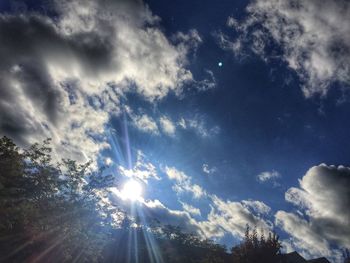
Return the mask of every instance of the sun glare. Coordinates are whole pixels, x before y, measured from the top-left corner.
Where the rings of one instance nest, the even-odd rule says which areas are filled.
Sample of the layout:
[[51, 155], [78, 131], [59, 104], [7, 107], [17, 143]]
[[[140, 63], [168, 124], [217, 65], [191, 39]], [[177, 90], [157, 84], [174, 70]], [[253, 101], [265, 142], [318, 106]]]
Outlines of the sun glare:
[[142, 195], [142, 187], [140, 183], [133, 179], [127, 181], [124, 186], [121, 193], [124, 198], [129, 199], [133, 201], [140, 199]]

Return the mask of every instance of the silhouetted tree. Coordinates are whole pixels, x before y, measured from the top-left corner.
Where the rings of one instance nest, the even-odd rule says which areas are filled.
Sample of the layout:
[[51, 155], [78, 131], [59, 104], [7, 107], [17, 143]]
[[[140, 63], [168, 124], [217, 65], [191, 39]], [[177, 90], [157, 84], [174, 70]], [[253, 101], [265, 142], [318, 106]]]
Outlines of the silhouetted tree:
[[343, 252], [344, 263], [350, 263], [350, 253], [349, 249], [344, 249]]
[[262, 233], [259, 239], [256, 227], [251, 231], [249, 226], [247, 224], [244, 241], [240, 244], [232, 248], [232, 257], [234, 263], [264, 263], [262, 262], [271, 263], [277, 263], [281, 262], [280, 251], [281, 247], [281, 243], [279, 241], [279, 237], [274, 233], [269, 233], [268, 238], [266, 238]]
[[77, 260], [79, 262], [97, 262], [101, 256], [102, 249], [106, 240], [110, 234], [104, 226], [109, 224], [111, 220], [111, 215], [116, 209], [106, 208], [103, 203], [103, 198], [107, 193], [99, 186], [106, 186], [111, 177], [101, 178], [101, 173], [88, 171], [89, 163], [79, 164], [71, 160], [64, 160], [56, 165], [52, 163], [51, 156], [50, 139], [46, 140], [40, 145], [36, 143], [27, 149], [21, 149], [14, 144], [10, 138], [4, 137], [0, 140], [0, 246], [1, 250], [0, 261], [11, 262], [24, 262], [28, 261], [45, 262], [61, 262]]

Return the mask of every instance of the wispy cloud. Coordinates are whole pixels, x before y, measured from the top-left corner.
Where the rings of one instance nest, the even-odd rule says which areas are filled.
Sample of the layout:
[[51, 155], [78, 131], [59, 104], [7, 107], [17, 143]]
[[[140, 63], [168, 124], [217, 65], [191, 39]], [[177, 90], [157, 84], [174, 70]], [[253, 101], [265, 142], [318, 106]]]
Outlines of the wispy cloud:
[[203, 172], [207, 174], [212, 174], [216, 172], [217, 170], [217, 168], [215, 167], [209, 167], [209, 165], [207, 164], [203, 164], [202, 167]]
[[140, 115], [132, 115], [132, 120], [134, 125], [141, 131], [158, 135], [159, 133], [159, 129], [157, 124], [154, 119], [146, 114], [142, 114]]
[[[350, 31], [349, 22], [350, 3], [342, 0], [310, 1], [275, 0], [271, 1], [257, 0], [252, 2], [246, 7], [247, 15], [242, 21], [238, 21], [233, 17], [228, 18], [227, 25], [235, 31], [237, 37], [232, 39], [227, 35], [221, 33], [217, 34], [219, 42], [223, 48], [230, 50], [237, 55], [246, 54], [247, 49], [267, 60], [275, 58], [285, 61], [291, 69], [297, 73], [303, 83], [304, 96], [309, 97], [317, 94], [326, 95], [332, 84], [336, 82], [348, 88], [350, 81]], [[280, 53], [274, 46], [280, 47]]]
[[174, 123], [170, 120], [171, 119], [165, 116], [161, 116], [159, 120], [161, 128], [162, 128], [163, 132], [170, 136], [172, 136], [174, 135], [176, 131], [176, 127]]
[[256, 176], [257, 180], [262, 183], [271, 182], [274, 187], [276, 187], [280, 186], [280, 183], [277, 181], [280, 177], [281, 179], [281, 174], [278, 172], [274, 170], [272, 171], [266, 171], [261, 173]]
[[[272, 223], [263, 217], [270, 215], [271, 208], [261, 201], [253, 200], [246, 200], [238, 201], [224, 200], [215, 195], [209, 193], [200, 186], [192, 183], [191, 177], [173, 167], [166, 167], [165, 171], [169, 178], [177, 183], [173, 189], [176, 193], [188, 192], [192, 193], [194, 197], [206, 199], [211, 208], [210, 212], [204, 220], [198, 221], [193, 221], [198, 229], [198, 233], [207, 238], [221, 238], [227, 233], [237, 237], [243, 237], [244, 235], [246, 224], [253, 226], [257, 226], [265, 231], [269, 231], [272, 227]], [[189, 206], [183, 206], [185, 210], [192, 214], [199, 214]]]
[[207, 194], [206, 193], [202, 187], [196, 184], [193, 184], [191, 178], [188, 176], [183, 172], [178, 170], [174, 167], [166, 167], [165, 170], [166, 175], [167, 174], [168, 178], [175, 181], [177, 183], [173, 186], [173, 190], [178, 193], [180, 193], [187, 192], [192, 193], [193, 197], [198, 199], [199, 198], [203, 197]]
[[201, 213], [201, 212], [199, 208], [196, 208], [193, 206], [183, 202], [181, 202], [183, 209], [192, 215], [199, 215], [200, 217]]
[[261, 215], [268, 214], [271, 210], [271, 208], [261, 201], [255, 200], [244, 200], [243, 199], [242, 204], [249, 209], [253, 210], [255, 212], [259, 215]]
[[[164, 170], [169, 179], [175, 182], [173, 189], [177, 194], [189, 193], [194, 197], [191, 202], [199, 202], [204, 200], [210, 209], [209, 214], [203, 214], [201, 210], [193, 205], [183, 201], [179, 201], [183, 210], [175, 210], [169, 208], [159, 200], [141, 200], [133, 205], [139, 207], [143, 212], [146, 220], [151, 221], [156, 218], [164, 224], [168, 223], [179, 226], [185, 231], [199, 234], [202, 238], [222, 238], [225, 234], [229, 234], [235, 237], [241, 238], [244, 236], [246, 224], [257, 227], [269, 232], [272, 228], [272, 223], [267, 219], [270, 215], [271, 209], [268, 205], [261, 201], [255, 200], [242, 200], [238, 201], [224, 200], [216, 195], [209, 193], [199, 185], [192, 183], [192, 177], [174, 167], [165, 167]], [[130, 209], [127, 201], [121, 199], [118, 189], [114, 190], [115, 195], [111, 198], [120, 205], [126, 211]], [[146, 179], [157, 176], [154, 170], [154, 166], [144, 161], [139, 162], [146, 166]], [[133, 175], [138, 174], [139, 167], [127, 172]], [[143, 155], [142, 159], [146, 159]]]
[[202, 137], [205, 138], [212, 137], [219, 134], [220, 132], [220, 127], [216, 125], [211, 127], [208, 124], [204, 116], [196, 115], [193, 117], [185, 118], [181, 118], [178, 122], [179, 127], [183, 129], [188, 129], [192, 130]]
[[[234, 236], [239, 237], [243, 237], [245, 232], [245, 228], [248, 223], [251, 226], [256, 226], [260, 229], [263, 229], [264, 231], [268, 231], [272, 228], [272, 223], [262, 217], [261, 218], [261, 213], [257, 213], [251, 206], [255, 201], [247, 201], [241, 202], [237, 201], [223, 200], [215, 195], [211, 195], [211, 201], [212, 201], [210, 214], [209, 212], [208, 216], [206, 221], [197, 222], [206, 237], [213, 238], [219, 238], [223, 237], [226, 232]], [[263, 210], [269, 210], [268, 206], [261, 202], [259, 206], [264, 207]], [[254, 205], [255, 209], [257, 207]]]
[[133, 167], [134, 168], [129, 169], [125, 167], [121, 166], [117, 167], [121, 175], [124, 176], [132, 178], [137, 178], [141, 180], [145, 183], [147, 184], [149, 179], [153, 179], [160, 180], [162, 179], [158, 176], [156, 167], [150, 162], [146, 160], [146, 158], [142, 151], [138, 150], [137, 153], [136, 161]]

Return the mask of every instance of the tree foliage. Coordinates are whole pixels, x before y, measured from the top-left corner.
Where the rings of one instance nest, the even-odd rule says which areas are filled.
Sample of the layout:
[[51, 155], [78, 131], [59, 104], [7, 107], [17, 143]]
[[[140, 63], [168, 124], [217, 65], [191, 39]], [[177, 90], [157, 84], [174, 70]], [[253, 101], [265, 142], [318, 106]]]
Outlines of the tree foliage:
[[277, 263], [281, 262], [281, 258], [280, 254], [281, 244], [278, 236], [274, 233], [270, 233], [266, 239], [263, 233], [262, 233], [259, 238], [256, 227], [251, 231], [250, 227], [247, 225], [244, 241], [240, 244], [232, 248], [232, 254], [233, 262], [238, 263]]
[[53, 165], [51, 156], [50, 139], [46, 140], [41, 144], [35, 144], [27, 149], [19, 149], [8, 137], [2, 137], [0, 141], [0, 233], [1, 259], [10, 262], [36, 261], [42, 262], [64, 262], [77, 260], [79, 262], [97, 262], [101, 256], [104, 240], [110, 235], [103, 226], [109, 223], [111, 213], [113, 209], [106, 210], [101, 199], [107, 194], [98, 186], [105, 185], [107, 180], [101, 180], [101, 174], [88, 171], [89, 163], [79, 164], [71, 160], [63, 160], [59, 163]]

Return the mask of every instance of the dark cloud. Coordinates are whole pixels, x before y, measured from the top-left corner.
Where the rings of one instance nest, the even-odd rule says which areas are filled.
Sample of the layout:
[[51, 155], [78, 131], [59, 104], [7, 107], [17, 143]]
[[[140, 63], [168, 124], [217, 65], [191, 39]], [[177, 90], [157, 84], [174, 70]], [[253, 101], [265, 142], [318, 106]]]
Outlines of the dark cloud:
[[[0, 130], [9, 135], [16, 138], [24, 135], [29, 132], [32, 121], [26, 113], [21, 111], [23, 105], [19, 105], [20, 101], [19, 96], [23, 96], [26, 100], [31, 102], [36, 110], [47, 116], [47, 122], [51, 122], [56, 126], [59, 111], [61, 106], [60, 102], [62, 93], [55, 84], [47, 66], [48, 60], [53, 59], [61, 60], [62, 64], [71, 62], [71, 56], [74, 55], [86, 68], [90, 68], [89, 73], [93, 72], [100, 68], [99, 64], [108, 63], [109, 59], [109, 50], [106, 46], [95, 40], [98, 37], [80, 38], [81, 42], [77, 42], [77, 37], [69, 39], [59, 34], [55, 25], [47, 19], [34, 15], [22, 16], [0, 15], [0, 33], [2, 41], [0, 47], [0, 83], [1, 87], [0, 92], [1, 97], [0, 101], [1, 123]], [[31, 109], [22, 109], [28, 111]]]
[[[0, 58], [0, 83], [1, 87], [0, 92], [1, 97], [0, 106], [1, 118], [7, 121], [1, 122], [1, 126], [14, 131], [13, 127], [23, 125], [16, 131], [20, 132], [26, 120], [18, 120], [19, 116], [16, 118], [11, 118], [9, 114], [14, 114], [20, 106], [15, 102], [19, 92], [35, 103], [43, 111], [47, 112], [49, 118], [54, 119], [58, 102], [58, 97], [41, 58], [35, 55], [38, 51], [41, 42], [46, 42], [55, 35], [51, 26], [46, 25], [45, 22], [34, 17], [30, 18], [6, 16], [1, 15], [0, 18], [0, 33], [1, 37]], [[8, 110], [8, 103], [12, 103], [12, 108]], [[16, 132], [13, 136], [17, 136]]]
[[68, 150], [60, 149], [74, 159], [83, 160], [88, 156], [95, 158], [98, 151], [105, 147], [104, 128], [109, 119], [109, 114], [119, 114], [119, 97], [126, 92], [137, 92], [147, 100], [152, 101], [163, 98], [170, 92], [180, 93], [185, 82], [193, 81], [191, 72], [185, 68], [187, 61], [187, 52], [199, 41], [194, 29], [188, 36], [184, 34], [174, 46], [158, 27], [159, 18], [153, 15], [146, 5], [141, 1], [77, 1], [54, 1], [52, 7], [57, 16], [51, 17], [36, 13], [30, 13], [23, 11], [12, 14], [0, 14], [0, 133], [11, 137], [21, 144], [27, 144], [52, 136], [54, 144], [58, 147], [65, 145]]
[[286, 200], [297, 206], [299, 210], [303, 212], [303, 218], [301, 215], [279, 211], [276, 215], [276, 223], [293, 237], [294, 237], [296, 246], [307, 251], [312, 255], [324, 255], [339, 259], [340, 251], [330, 249], [333, 245], [339, 247], [350, 247], [350, 168], [342, 166], [328, 166], [323, 164], [311, 168], [300, 181], [300, 188], [290, 188], [286, 193]]

